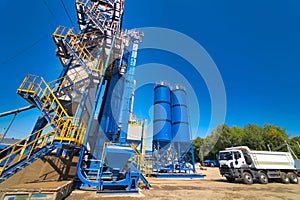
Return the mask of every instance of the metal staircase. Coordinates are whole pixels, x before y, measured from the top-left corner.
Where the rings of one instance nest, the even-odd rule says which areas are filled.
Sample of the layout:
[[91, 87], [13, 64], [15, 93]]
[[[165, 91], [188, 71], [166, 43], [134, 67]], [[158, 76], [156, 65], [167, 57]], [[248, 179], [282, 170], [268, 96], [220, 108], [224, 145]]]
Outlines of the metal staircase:
[[[17, 142], [14, 144], [9, 146], [1, 151], [0, 154], [5, 156], [0, 159], [0, 182], [4, 181], [8, 178], [24, 168], [36, 160], [48, 154], [53, 151], [57, 147], [54, 143], [56, 134], [55, 135], [55, 130], [51, 127], [51, 123], [49, 125], [42, 129]], [[32, 141], [31, 138], [36, 138]]]
[[17, 91], [17, 93], [30, 103], [37, 106], [41, 110], [48, 122], [55, 131], [56, 133], [56, 139], [64, 143], [69, 143], [78, 146], [82, 144], [85, 132], [85, 125], [77, 119], [70, 116], [62, 105], [59, 100], [50, 87], [42, 78], [37, 76], [31, 75], [27, 75], [21, 85]]
[[18, 94], [26, 100], [40, 109], [48, 122], [47, 126], [33, 133], [27, 137], [4, 149], [0, 153], [1, 157], [0, 162], [0, 182], [2, 182], [11, 176], [24, 168], [36, 160], [50, 153], [55, 149], [60, 148], [81, 148], [86, 130], [86, 125], [75, 118], [70, 116], [61, 104], [53, 90], [59, 91], [63, 91], [63, 88], [57, 88], [51, 89], [49, 85], [40, 77], [32, 75], [27, 75], [17, 91]]
[[142, 180], [146, 187], [146, 188], [150, 189], [151, 187], [151, 186], [148, 179], [151, 175], [151, 169], [150, 165], [145, 158], [145, 155], [141, 154], [141, 153], [137, 148], [136, 144], [133, 143], [130, 145], [133, 150], [134, 150], [135, 156], [135, 160], [137, 164], [137, 168], [139, 171], [139, 176], [141, 180]]
[[[142, 37], [136, 30], [122, 32], [121, 29], [124, 0], [76, 0], [76, 8], [80, 33], [75, 33], [73, 29], [61, 26], [57, 27], [52, 36], [57, 48], [56, 53], [62, 63], [63, 69], [58, 79], [47, 84], [42, 77], [31, 75], [26, 76], [16, 93], [43, 112], [34, 129], [34, 133], [1, 151], [0, 168], [0, 183], [38, 159], [46, 155], [52, 155], [60, 156], [62, 151], [70, 153], [80, 151], [77, 166], [77, 175], [80, 181], [79, 188], [96, 188], [98, 192], [104, 192], [104, 187], [112, 189], [118, 187], [129, 192], [138, 192], [138, 180], [142, 180], [147, 188], [151, 187], [146, 177], [150, 177], [150, 168], [145, 159], [135, 145], [126, 144], [126, 131], [122, 132], [122, 140], [105, 144], [102, 153], [100, 148], [105, 141], [100, 136], [100, 126], [103, 121], [103, 110], [108, 101], [107, 96], [112, 84], [113, 69], [117, 69], [118, 80], [128, 71], [134, 71], [138, 47]], [[131, 72], [128, 80], [131, 84], [126, 84], [128, 98], [131, 94], [134, 73]], [[121, 121], [124, 128], [128, 122], [129, 109], [122, 109], [124, 116]], [[90, 152], [90, 144], [94, 144], [92, 140], [99, 141], [97, 152]], [[98, 130], [97, 138], [93, 135]]]
[[103, 35], [107, 29], [108, 25], [107, 26], [108, 21], [111, 17], [110, 18], [109, 14], [113, 15], [112, 8], [110, 12], [106, 10], [101, 10], [101, 5], [105, 5], [106, 9], [108, 7], [113, 8], [114, 4], [110, 1], [100, 1], [97, 3], [93, 2], [89, 0], [76, 0], [76, 6], [78, 18], [79, 26], [84, 26], [92, 22], [93, 26], [99, 30]]
[[85, 67], [93, 72], [97, 72], [98, 74], [102, 74], [103, 69], [96, 69], [94, 68], [97, 58], [91, 53], [90, 48], [91, 50], [97, 46], [102, 44], [103, 38], [99, 38], [98, 31], [88, 32], [84, 34], [75, 34], [72, 28], [62, 27], [64, 26], [58, 26], [53, 34], [53, 39], [57, 47], [57, 51], [56, 52], [59, 57], [62, 57], [67, 59], [71, 57], [77, 60], [79, 64]]

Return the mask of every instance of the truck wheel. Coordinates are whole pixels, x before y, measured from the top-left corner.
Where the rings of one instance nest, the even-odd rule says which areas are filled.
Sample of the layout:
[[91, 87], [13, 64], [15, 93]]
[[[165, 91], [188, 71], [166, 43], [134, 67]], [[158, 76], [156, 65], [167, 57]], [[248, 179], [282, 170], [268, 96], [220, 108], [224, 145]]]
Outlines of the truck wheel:
[[289, 172], [287, 175], [288, 179], [289, 177], [290, 183], [297, 184], [298, 184], [298, 179], [296, 174], [292, 172]]
[[285, 172], [281, 172], [281, 173], [280, 177], [281, 175], [280, 179], [282, 183], [286, 184], [290, 183], [290, 179], [289, 178]]
[[268, 179], [267, 175], [263, 172], [259, 172], [258, 175], [259, 173], [259, 178], [258, 179], [259, 183], [263, 184], [267, 184], [268, 183]]
[[235, 178], [230, 177], [226, 177], [227, 181], [231, 183], [235, 182]]
[[252, 175], [248, 172], [244, 172], [243, 175], [243, 179], [242, 177], [243, 183], [248, 184], [253, 184], [253, 179]]

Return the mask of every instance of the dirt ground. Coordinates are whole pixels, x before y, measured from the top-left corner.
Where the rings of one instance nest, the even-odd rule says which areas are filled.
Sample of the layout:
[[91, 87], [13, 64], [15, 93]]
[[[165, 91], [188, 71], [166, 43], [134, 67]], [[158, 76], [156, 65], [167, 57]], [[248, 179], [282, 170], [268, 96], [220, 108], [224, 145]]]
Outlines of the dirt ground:
[[[300, 184], [285, 184], [273, 182], [266, 185], [256, 183], [252, 185], [245, 185], [238, 181], [235, 183], [228, 183], [225, 178], [221, 177], [218, 168], [207, 168], [207, 170], [199, 170], [198, 172], [207, 176], [203, 179], [161, 179], [151, 178], [150, 182], [153, 188], [149, 190], [141, 190], [140, 195], [116, 195], [98, 194], [94, 191], [90, 191], [74, 190], [65, 200], [90, 200], [102, 198], [110, 200], [131, 200], [152, 199], [156, 200], [181, 199], [187, 200], [206, 199], [225, 199], [223, 200], [240, 199], [252, 200], [259, 199], [265, 199], [269, 200], [284, 199], [296, 200], [300, 199]], [[76, 164], [70, 164], [71, 167], [67, 171], [64, 164], [70, 162], [60, 158], [46, 158], [43, 160], [39, 160], [34, 163], [4, 182], [0, 184], [0, 197], [1, 195], [1, 190], [21, 188], [44, 188], [48, 189], [55, 188], [64, 181], [58, 181], [64, 178], [66, 173], [74, 175]]]
[[94, 191], [90, 192], [77, 190], [73, 191], [71, 195], [65, 199], [70, 200], [75, 200], [79, 199], [83, 200], [100, 199], [98, 198], [111, 199], [129, 200], [142, 199], [160, 200], [177, 199], [182, 199], [186, 200], [193, 199], [193, 200], [200, 199], [220, 199], [224, 200], [239, 199], [251, 200], [262, 199], [272, 200], [281, 199], [279, 200], [285, 199], [296, 200], [300, 199], [300, 184], [285, 184], [273, 182], [266, 185], [256, 183], [252, 185], [248, 185], [242, 184], [239, 180], [235, 183], [228, 183], [225, 178], [220, 176], [218, 168], [207, 168], [207, 170], [198, 171], [207, 177], [203, 179], [159, 179], [151, 178], [150, 182], [153, 188], [149, 190], [142, 190], [140, 195], [133, 195], [129, 196], [123, 195], [104, 195], [96, 194]]

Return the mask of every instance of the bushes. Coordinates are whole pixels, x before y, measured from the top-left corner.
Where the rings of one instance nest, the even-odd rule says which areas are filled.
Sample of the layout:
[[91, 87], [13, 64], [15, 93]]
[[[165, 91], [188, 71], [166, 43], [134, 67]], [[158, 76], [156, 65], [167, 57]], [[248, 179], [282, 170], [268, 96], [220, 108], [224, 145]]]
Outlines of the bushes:
[[193, 140], [193, 143], [195, 151], [195, 159], [197, 162], [202, 161], [206, 159], [216, 159], [216, 155], [219, 151], [229, 147], [238, 146], [247, 146], [251, 149], [256, 150], [268, 150], [268, 144], [272, 151], [287, 151], [287, 148], [285, 144], [286, 140], [290, 146], [298, 157], [300, 159], [300, 148], [297, 143], [298, 141], [300, 144], [300, 137], [298, 136], [289, 139], [289, 136], [283, 128], [274, 125], [266, 124], [263, 127], [258, 125], [250, 124], [245, 125], [243, 128], [235, 126], [230, 127], [225, 124], [223, 124], [214, 129], [211, 134], [204, 138], [197, 137], [197, 138]]

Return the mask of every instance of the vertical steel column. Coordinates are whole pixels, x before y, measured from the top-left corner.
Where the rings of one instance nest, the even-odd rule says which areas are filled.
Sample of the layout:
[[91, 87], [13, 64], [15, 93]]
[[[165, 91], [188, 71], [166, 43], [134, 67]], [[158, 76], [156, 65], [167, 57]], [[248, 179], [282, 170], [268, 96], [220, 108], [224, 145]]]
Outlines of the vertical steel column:
[[120, 117], [121, 127], [120, 132], [119, 143], [121, 144], [125, 144], [127, 139], [127, 135], [129, 119], [130, 114], [131, 102], [131, 96], [132, 90], [134, 86], [134, 79], [136, 63], [137, 56], [138, 50], [138, 45], [139, 41], [138, 40], [134, 38], [129, 36], [132, 42], [130, 48], [130, 52], [128, 52], [129, 56], [129, 60], [124, 81], [125, 81], [124, 86], [124, 90], [122, 103], [122, 107]]

